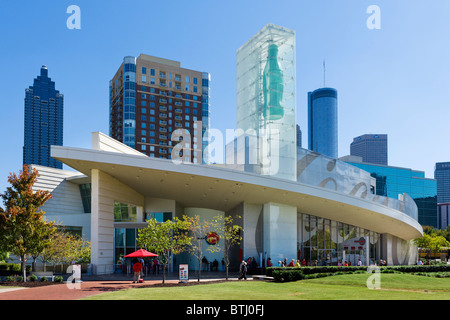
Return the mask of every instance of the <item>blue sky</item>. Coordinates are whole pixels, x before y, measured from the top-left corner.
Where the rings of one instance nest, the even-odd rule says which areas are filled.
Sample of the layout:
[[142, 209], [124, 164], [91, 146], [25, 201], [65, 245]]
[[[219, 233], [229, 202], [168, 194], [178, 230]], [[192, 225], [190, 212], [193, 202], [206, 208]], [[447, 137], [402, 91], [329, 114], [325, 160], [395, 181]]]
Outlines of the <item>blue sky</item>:
[[[286, 0], [272, 1], [262, 0], [218, 1], [214, 0], [116, 1], [57, 0], [37, 1], [14, 1], [0, 0], [0, 59], [3, 63], [0, 79], [0, 145], [0, 193], [5, 191], [9, 171], [18, 172], [22, 165], [24, 101], [25, 90], [39, 73], [41, 65], [47, 65], [50, 76], [64, 97], [64, 146], [90, 148], [92, 131], [108, 132], [108, 84], [124, 57], [142, 53], [179, 61], [182, 67], [211, 72], [211, 127], [223, 130], [236, 127], [236, 50], [269, 22], [297, 31], [297, 121], [303, 130], [303, 146], [307, 146], [307, 93], [323, 85], [322, 61], [327, 60], [327, 85], [336, 88], [339, 93], [339, 156], [348, 155], [352, 138], [365, 133], [384, 133], [389, 135], [389, 164], [423, 171], [432, 179], [435, 162], [450, 161], [449, 135], [450, 97], [450, 20], [448, 16], [450, 0], [421, 1], [411, 0]], [[366, 27], [367, 7], [377, 4], [381, 10], [381, 30], [370, 30]], [[67, 9], [72, 4], [81, 8], [81, 30], [70, 30], [66, 27]]]

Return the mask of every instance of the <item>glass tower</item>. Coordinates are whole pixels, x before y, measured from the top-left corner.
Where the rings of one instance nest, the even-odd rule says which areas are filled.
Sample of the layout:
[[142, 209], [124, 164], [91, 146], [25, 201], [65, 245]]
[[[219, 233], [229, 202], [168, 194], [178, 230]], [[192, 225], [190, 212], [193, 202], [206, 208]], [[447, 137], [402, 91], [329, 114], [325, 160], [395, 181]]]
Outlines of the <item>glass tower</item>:
[[384, 165], [388, 165], [388, 150], [387, 146], [388, 142], [387, 134], [366, 134], [361, 136], [354, 138], [350, 146], [350, 155], [362, 157], [364, 162], [368, 163]]
[[319, 153], [336, 159], [338, 156], [338, 115], [337, 92], [334, 88], [322, 88], [308, 93], [308, 146], [309, 150], [314, 151]]
[[437, 180], [437, 199], [438, 203], [450, 203], [450, 162], [440, 162], [435, 164], [434, 178]]
[[247, 136], [256, 137], [249, 146], [250, 152], [255, 152], [256, 163], [253, 170], [262, 174], [275, 176], [291, 180], [296, 180], [296, 46], [295, 31], [271, 24], [268, 24], [246, 43], [237, 50], [237, 128]]
[[60, 94], [55, 88], [55, 84], [48, 76], [48, 71], [46, 66], [41, 66], [40, 75], [34, 79], [33, 85], [25, 90], [24, 132], [23, 164], [33, 164], [62, 169], [62, 163], [50, 157], [50, 145], [63, 146], [63, 94]]

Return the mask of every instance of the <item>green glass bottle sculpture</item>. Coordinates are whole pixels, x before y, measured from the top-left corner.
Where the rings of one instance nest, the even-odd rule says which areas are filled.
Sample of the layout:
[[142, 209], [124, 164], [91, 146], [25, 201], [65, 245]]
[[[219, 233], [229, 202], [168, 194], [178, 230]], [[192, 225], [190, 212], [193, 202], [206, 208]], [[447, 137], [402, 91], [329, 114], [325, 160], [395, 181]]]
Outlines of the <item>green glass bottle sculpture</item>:
[[268, 50], [268, 60], [263, 72], [263, 88], [264, 102], [263, 115], [266, 120], [278, 120], [284, 117], [284, 111], [281, 102], [282, 102], [284, 86], [283, 81], [283, 74], [278, 63], [278, 46], [275, 44], [270, 44]]

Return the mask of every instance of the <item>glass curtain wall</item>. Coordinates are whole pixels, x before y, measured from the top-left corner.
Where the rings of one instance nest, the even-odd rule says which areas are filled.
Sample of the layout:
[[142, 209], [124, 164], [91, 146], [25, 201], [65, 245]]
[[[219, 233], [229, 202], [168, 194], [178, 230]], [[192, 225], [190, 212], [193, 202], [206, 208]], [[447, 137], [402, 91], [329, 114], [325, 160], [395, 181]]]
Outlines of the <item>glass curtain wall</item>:
[[[320, 266], [337, 265], [339, 261], [343, 261], [344, 258], [343, 253], [342, 243], [351, 238], [368, 236], [370, 244], [369, 247], [369, 254], [370, 264], [376, 263], [380, 258], [380, 235], [374, 232], [358, 227], [327, 219], [322, 218], [307, 214], [298, 214], [298, 259], [306, 261], [307, 265], [316, 265]], [[365, 260], [365, 256], [362, 250], [346, 251], [345, 259], [355, 265], [358, 259]]]
[[296, 180], [296, 48], [295, 31], [269, 24], [237, 50], [237, 129], [241, 129], [246, 135], [257, 136], [256, 145], [249, 146], [251, 152], [257, 154], [257, 165], [253, 167], [256, 172], [265, 175], [269, 175], [290, 180]]
[[123, 143], [135, 149], [135, 139], [136, 121], [135, 117], [136, 109], [136, 58], [129, 56], [124, 58], [123, 68], [124, 80], [124, 88], [123, 92], [124, 96], [123, 105], [124, 105], [123, 114]]

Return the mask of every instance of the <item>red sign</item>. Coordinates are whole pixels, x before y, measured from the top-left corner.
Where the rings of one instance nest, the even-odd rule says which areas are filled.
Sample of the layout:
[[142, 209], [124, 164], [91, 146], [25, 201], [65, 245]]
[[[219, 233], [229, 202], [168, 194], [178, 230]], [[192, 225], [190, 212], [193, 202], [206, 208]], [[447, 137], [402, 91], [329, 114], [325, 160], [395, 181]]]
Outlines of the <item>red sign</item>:
[[357, 243], [358, 243], [362, 246], [365, 245], [366, 241], [364, 237], [362, 237], [358, 240], [354, 242]]
[[213, 245], [217, 244], [219, 241], [219, 235], [215, 232], [210, 232], [206, 235], [205, 239], [208, 244]]

